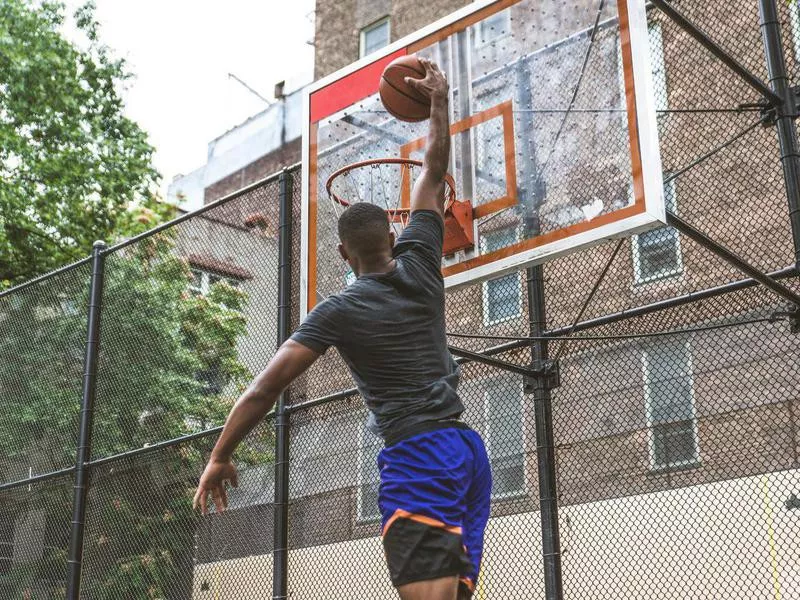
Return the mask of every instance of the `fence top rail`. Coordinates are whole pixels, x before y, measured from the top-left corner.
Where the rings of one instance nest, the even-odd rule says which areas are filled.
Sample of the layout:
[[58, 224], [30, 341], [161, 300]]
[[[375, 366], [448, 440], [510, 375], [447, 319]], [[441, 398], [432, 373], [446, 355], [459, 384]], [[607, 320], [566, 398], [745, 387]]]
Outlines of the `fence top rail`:
[[218, 207], [238, 198], [255, 189], [270, 182], [278, 180], [282, 173], [286, 172], [289, 173], [299, 168], [300, 163], [295, 163], [280, 170], [229, 194], [205, 205], [193, 211], [188, 212], [138, 235], [137, 235], [108, 247], [103, 254], [109, 254], [122, 249], [142, 240], [150, 237], [190, 219], [199, 216], [208, 211]]
[[74, 466], [70, 466], [70, 467], [33, 476], [23, 479], [0, 484], [0, 492], [4, 492], [16, 488], [44, 481], [51, 479], [58, 478], [76, 471]]
[[[156, 234], [231, 201], [263, 185], [279, 178], [282, 172], [292, 172], [300, 167], [300, 163], [295, 163], [261, 179], [249, 185], [195, 210], [188, 212], [138, 235], [122, 241], [110, 246], [104, 250], [102, 254], [110, 254]], [[0, 298], [11, 295], [63, 273], [79, 267], [92, 261], [90, 255], [84, 258], [41, 275], [5, 290], [0, 290]]]
[[63, 266], [12, 287], [6, 290], [0, 291], [0, 298], [2, 298], [19, 292], [27, 288], [47, 280], [65, 272], [72, 270], [89, 263], [91, 260], [91, 255], [72, 263]]

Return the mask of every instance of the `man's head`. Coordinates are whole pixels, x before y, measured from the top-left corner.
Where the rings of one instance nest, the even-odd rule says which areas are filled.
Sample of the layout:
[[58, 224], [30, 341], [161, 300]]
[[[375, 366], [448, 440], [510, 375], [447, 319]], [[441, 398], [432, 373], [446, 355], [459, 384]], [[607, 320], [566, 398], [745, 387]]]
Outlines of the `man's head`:
[[344, 259], [349, 261], [357, 272], [357, 264], [371, 264], [382, 257], [391, 256], [391, 250], [394, 243], [394, 233], [390, 230], [388, 218], [386, 212], [377, 206], [369, 203], [354, 203], [343, 212], [338, 221], [338, 232], [340, 240], [339, 249], [340, 253]]

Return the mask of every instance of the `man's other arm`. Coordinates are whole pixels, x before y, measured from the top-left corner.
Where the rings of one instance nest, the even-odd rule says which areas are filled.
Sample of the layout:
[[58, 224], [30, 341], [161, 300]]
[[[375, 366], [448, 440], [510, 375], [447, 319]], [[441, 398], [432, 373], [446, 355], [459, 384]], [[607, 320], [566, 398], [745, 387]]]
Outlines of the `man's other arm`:
[[210, 493], [218, 511], [222, 511], [227, 507], [226, 480], [235, 487], [238, 483], [236, 470], [231, 460], [234, 451], [247, 434], [269, 413], [279, 396], [293, 380], [299, 376], [319, 358], [320, 354], [291, 339], [282, 345], [263, 371], [257, 376], [235, 404], [227, 419], [222, 432], [212, 452], [211, 457], [199, 483], [194, 499], [195, 508], [199, 506], [203, 514], [207, 514], [207, 497]]

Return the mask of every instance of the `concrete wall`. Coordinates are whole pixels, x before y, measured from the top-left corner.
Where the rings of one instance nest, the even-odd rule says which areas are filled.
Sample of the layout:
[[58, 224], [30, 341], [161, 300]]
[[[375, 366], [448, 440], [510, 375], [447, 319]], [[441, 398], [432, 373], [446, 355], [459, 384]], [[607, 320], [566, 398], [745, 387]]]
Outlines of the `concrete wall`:
[[[188, 220], [178, 226], [175, 253], [191, 261], [192, 256], [242, 269], [250, 276], [241, 282], [240, 289], [248, 295], [244, 313], [247, 323], [247, 331], [239, 340], [237, 345], [239, 360], [255, 375], [265, 366], [268, 359], [274, 352], [277, 327], [278, 246], [275, 237], [263, 235], [259, 229], [250, 230], [243, 227], [241, 223], [219, 220], [220, 214], [213, 210]], [[235, 204], [246, 203], [244, 199], [231, 201]]]
[[[794, 470], [606, 501], [563, 507], [561, 513], [565, 597], [577, 600], [606, 599], [616, 597], [668, 600], [719, 598], [738, 600], [795, 598], [800, 586], [800, 564], [795, 557], [800, 536], [800, 510], [786, 508], [788, 489], [800, 490], [800, 471]], [[385, 597], [391, 588], [379, 538], [371, 538], [294, 550], [289, 553], [289, 593], [296, 600], [339, 599]], [[543, 598], [539, 512], [530, 512], [491, 519], [487, 529], [482, 577], [475, 595], [476, 600], [507, 598]], [[193, 599], [261, 599], [271, 594], [271, 554], [196, 566]], [[210, 590], [200, 589], [205, 582]]]

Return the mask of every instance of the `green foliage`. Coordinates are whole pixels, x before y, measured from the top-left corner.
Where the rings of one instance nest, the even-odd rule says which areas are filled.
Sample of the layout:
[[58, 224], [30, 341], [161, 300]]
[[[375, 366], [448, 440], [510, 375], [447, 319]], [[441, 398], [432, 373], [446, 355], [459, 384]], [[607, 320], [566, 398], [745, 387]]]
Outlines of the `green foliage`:
[[100, 42], [91, 1], [76, 13], [76, 22], [83, 39], [76, 45], [65, 38], [60, 31], [65, 20], [63, 5], [55, 1], [35, 2], [28, 0], [0, 0], [0, 290], [86, 256], [95, 239], [111, 240], [126, 237], [148, 225], [139, 221], [144, 214], [131, 208], [146, 208], [150, 217], [159, 218], [166, 209], [154, 199], [152, 192], [159, 176], [151, 166], [153, 150], [144, 131], [124, 115], [120, 91], [130, 76], [123, 61], [114, 58], [109, 49]]
[[[108, 456], [220, 424], [252, 374], [238, 361], [236, 342], [246, 332], [246, 293], [223, 282], [215, 283], [205, 297], [189, 294], [190, 271], [186, 262], [175, 254], [172, 231], [154, 235], [106, 258], [93, 442], [94, 456]], [[205, 457], [197, 445], [187, 444], [154, 454], [153, 459], [120, 463], [111, 477], [94, 476], [90, 497], [91, 524], [85, 547], [92, 598], [167, 598], [168, 590], [191, 585], [191, 556], [197, 517], [191, 510], [191, 497]], [[85, 277], [55, 281], [18, 295], [20, 303], [0, 302], [0, 394], [6, 407], [0, 413], [0, 452], [11, 462], [23, 462], [46, 450], [52, 452], [50, 468], [60, 468], [74, 461], [86, 311], [65, 314], [54, 306], [53, 284], [58, 286], [56, 297], [73, 297], [75, 306], [87, 307], [89, 290]], [[33, 565], [25, 565], [0, 580], [0, 592], [28, 590], [34, 574], [65, 572], [52, 564], [65, 559], [57, 548]], [[260, 463], [271, 456], [271, 437], [269, 432], [258, 448], [251, 448], [236, 458], [242, 465]], [[64, 513], [62, 498], [42, 499], [40, 504], [56, 514]]]

